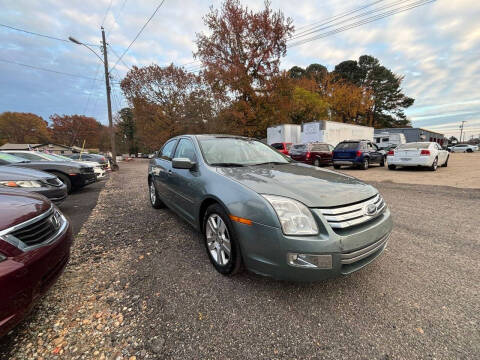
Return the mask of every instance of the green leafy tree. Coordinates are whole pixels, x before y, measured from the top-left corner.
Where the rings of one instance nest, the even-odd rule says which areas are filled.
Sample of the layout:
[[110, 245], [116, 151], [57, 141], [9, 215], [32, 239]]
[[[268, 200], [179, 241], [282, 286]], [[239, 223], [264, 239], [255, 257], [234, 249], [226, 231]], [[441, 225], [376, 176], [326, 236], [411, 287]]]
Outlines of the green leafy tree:
[[368, 120], [368, 125], [376, 127], [400, 127], [409, 126], [410, 122], [404, 112], [405, 109], [413, 105], [414, 99], [406, 96], [401, 86], [404, 77], [394, 73], [389, 69], [381, 65], [378, 59], [368, 55], [364, 55], [359, 58], [358, 62], [350, 60], [342, 62], [335, 67], [334, 73], [343, 79], [351, 82], [369, 92], [373, 103], [367, 114]]
[[136, 143], [136, 128], [133, 111], [131, 108], [126, 107], [121, 109], [118, 113], [118, 118], [117, 123], [118, 133], [121, 139], [121, 143], [126, 143], [127, 147], [127, 151], [131, 154], [134, 154], [138, 152], [138, 147]]

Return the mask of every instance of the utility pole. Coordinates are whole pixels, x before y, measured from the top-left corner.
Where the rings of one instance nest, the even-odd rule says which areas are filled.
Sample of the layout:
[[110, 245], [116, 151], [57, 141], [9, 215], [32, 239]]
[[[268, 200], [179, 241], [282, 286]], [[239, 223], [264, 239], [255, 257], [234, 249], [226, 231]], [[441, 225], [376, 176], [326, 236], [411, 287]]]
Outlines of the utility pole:
[[462, 124], [460, 126], [460, 132], [461, 130], [460, 134], [460, 138], [459, 142], [462, 143], [462, 139], [464, 124], [466, 121], [462, 121]]
[[109, 124], [110, 138], [112, 158], [112, 171], [118, 170], [118, 167], [116, 159], [115, 132], [114, 134], [112, 115], [111, 100], [110, 96], [111, 90], [110, 84], [108, 63], [107, 48], [106, 44], [104, 28], [101, 27], [102, 36], [102, 40], [104, 60], [105, 77], [106, 89], [107, 100], [108, 116]]

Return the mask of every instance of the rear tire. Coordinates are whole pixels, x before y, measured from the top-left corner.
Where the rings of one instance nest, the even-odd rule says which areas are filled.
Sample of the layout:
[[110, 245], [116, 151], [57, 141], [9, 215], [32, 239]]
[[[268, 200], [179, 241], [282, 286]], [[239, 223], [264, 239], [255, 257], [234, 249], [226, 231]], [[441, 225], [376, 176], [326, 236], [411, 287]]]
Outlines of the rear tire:
[[368, 159], [364, 159], [361, 165], [361, 169], [364, 170], [368, 170], [369, 166], [369, 161]]
[[385, 165], [385, 159], [383, 156], [382, 160], [381, 160], [379, 165], [381, 166], [379, 167], [384, 167]]
[[438, 158], [436, 157], [433, 162], [430, 168], [431, 171], [436, 171], [438, 167]]
[[335, 164], [333, 165], [334, 169], [338, 169], [337, 170], [341, 168], [341, 167], [342, 166]]
[[72, 185], [71, 181], [67, 175], [60, 173], [53, 172], [52, 174], [56, 176], [66, 185], [68, 194], [70, 194], [72, 191]]
[[396, 165], [388, 165], [388, 169], [391, 170], [395, 170], [396, 169]]
[[205, 213], [203, 221], [203, 231], [205, 247], [210, 261], [217, 271], [224, 275], [230, 276], [240, 272], [242, 261], [240, 248], [237, 239], [233, 226], [229, 217], [221, 205], [215, 203], [209, 206]]
[[316, 167], [320, 167], [320, 161], [317, 159], [315, 159], [314, 162], [314, 166]]
[[149, 183], [149, 194], [150, 202], [153, 208], [158, 209], [163, 208], [166, 206], [165, 205], [160, 199], [158, 195], [158, 193], [154, 184], [153, 180], [150, 180]]

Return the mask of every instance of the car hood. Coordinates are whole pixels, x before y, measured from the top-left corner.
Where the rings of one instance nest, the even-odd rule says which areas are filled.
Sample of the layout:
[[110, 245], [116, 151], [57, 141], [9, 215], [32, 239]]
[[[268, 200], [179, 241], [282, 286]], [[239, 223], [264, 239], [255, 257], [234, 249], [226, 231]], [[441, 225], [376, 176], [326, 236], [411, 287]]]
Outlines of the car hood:
[[25, 168], [9, 166], [0, 166], [0, 181], [21, 180], [30, 180], [47, 179], [54, 178], [56, 177], [48, 173], [37, 170]]
[[51, 206], [50, 200], [41, 195], [36, 193], [32, 193], [14, 189], [2, 189], [0, 192], [0, 231], [26, 221], [47, 211]]
[[355, 178], [332, 171], [303, 164], [287, 164], [283, 165], [261, 165], [244, 167], [216, 168], [219, 173], [238, 182], [260, 194], [269, 194], [287, 197], [295, 199], [310, 207], [332, 207], [362, 201], [375, 195], [378, 191], [372, 186], [364, 183]]

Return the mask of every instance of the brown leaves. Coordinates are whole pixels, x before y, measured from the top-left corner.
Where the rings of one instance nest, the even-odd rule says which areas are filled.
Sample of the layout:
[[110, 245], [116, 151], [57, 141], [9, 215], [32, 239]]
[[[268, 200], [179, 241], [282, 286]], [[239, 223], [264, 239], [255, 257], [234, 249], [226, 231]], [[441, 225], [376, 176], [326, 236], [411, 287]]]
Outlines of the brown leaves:
[[48, 142], [50, 139], [50, 133], [45, 120], [39, 116], [31, 113], [5, 112], [0, 115], [0, 143], [4, 142], [17, 143], [23, 143], [28, 144]]
[[57, 143], [64, 144], [68, 146], [76, 145], [77, 146], [82, 146], [85, 139], [86, 148], [100, 148], [102, 147], [100, 143], [102, 132], [107, 129], [94, 118], [81, 115], [61, 115], [55, 114], [49, 117], [52, 121], [52, 137]]

